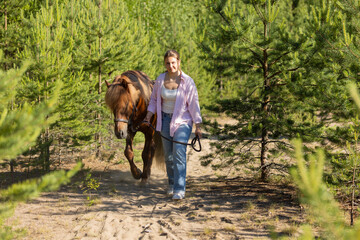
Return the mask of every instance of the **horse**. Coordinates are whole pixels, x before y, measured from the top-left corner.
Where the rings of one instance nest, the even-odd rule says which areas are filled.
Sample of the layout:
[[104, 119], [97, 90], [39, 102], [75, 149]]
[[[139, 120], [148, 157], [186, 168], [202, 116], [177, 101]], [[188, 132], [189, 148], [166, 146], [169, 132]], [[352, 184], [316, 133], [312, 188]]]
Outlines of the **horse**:
[[[110, 85], [106, 80], [107, 90], [105, 97], [105, 101], [107, 105], [113, 113], [114, 117], [114, 130], [115, 136], [119, 139], [126, 139], [126, 145], [124, 153], [130, 165], [130, 169], [133, 177], [146, 183], [150, 176], [153, 159], [158, 163], [163, 165], [165, 161], [164, 159], [162, 142], [161, 138], [149, 124], [142, 122], [147, 113], [147, 109], [153, 88], [153, 82], [144, 72], [131, 70], [125, 72], [120, 75], [116, 76]], [[142, 132], [145, 137], [144, 147], [142, 152], [143, 168], [143, 172], [134, 164], [133, 141], [134, 137], [138, 131]], [[155, 113], [150, 122], [152, 126], [155, 125], [157, 117]]]

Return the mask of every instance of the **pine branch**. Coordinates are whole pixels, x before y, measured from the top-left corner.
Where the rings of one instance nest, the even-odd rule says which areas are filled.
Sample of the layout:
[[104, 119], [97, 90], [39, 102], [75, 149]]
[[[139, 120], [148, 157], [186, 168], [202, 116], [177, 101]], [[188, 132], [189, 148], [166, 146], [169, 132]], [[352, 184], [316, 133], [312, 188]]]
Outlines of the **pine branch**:
[[282, 73], [283, 73], [283, 71], [279, 71], [275, 73], [268, 77], [267, 79], [270, 80], [274, 77]]
[[260, 55], [256, 53], [256, 52], [249, 48], [248, 48], [254, 56], [256, 60], [257, 59], [263, 67], [264, 63]]
[[265, 18], [266, 19], [261, 11], [258, 7], [256, 3], [254, 2], [252, 2], [252, 4], [259, 17], [260, 17], [263, 22], [265, 22]]
[[257, 69], [262, 68], [261, 66], [249, 64], [250, 63], [240, 63], [240, 64], [252, 67], [253, 68], [259, 68]]
[[273, 61], [274, 62], [269, 63], [269, 68], [274, 64], [277, 62], [283, 57], [289, 54], [290, 53], [292, 52], [289, 51], [284, 53], [283, 54]]
[[244, 97], [242, 98], [245, 99], [246, 99], [253, 95], [257, 89], [261, 89], [263, 87], [260, 86], [258, 87], [256, 87], [251, 93]]

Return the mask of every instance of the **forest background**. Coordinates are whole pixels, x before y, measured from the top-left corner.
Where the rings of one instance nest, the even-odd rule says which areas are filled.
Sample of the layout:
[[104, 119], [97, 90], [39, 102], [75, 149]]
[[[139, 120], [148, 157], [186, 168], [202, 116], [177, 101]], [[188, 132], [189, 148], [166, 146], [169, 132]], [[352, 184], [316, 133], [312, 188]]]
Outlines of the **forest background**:
[[[326, 157], [324, 179], [343, 202], [351, 201], [352, 205], [359, 194], [357, 186], [358, 178], [357, 139], [359, 128], [358, 113], [350, 96], [348, 83], [355, 83], [352, 88], [358, 88], [359, 80], [359, 1], [253, 0], [206, 0], [202, 1], [108, 0], [38, 0], [32, 1], [13, 0], [0, 2], [1, 22], [0, 33], [2, 56], [0, 60], [1, 73], [0, 140], [0, 158], [4, 167], [12, 170], [18, 166], [29, 169], [39, 169], [46, 172], [62, 166], [61, 151], [94, 153], [99, 160], [108, 160], [116, 155], [112, 125], [112, 114], [104, 104], [105, 85], [103, 80], [110, 80], [127, 70], [141, 70], [154, 79], [163, 71], [163, 55], [167, 49], [176, 49], [180, 54], [182, 61], [182, 70], [193, 78], [196, 83], [207, 132], [221, 140], [215, 145], [213, 153], [203, 159], [204, 166], [210, 164], [215, 168], [229, 167], [233, 172], [245, 171], [262, 180], [277, 179], [278, 175], [286, 176], [295, 163], [290, 160], [294, 149], [289, 140], [299, 138], [303, 139], [306, 152], [314, 152], [317, 147], [324, 147]], [[217, 122], [209, 120], [220, 113], [229, 116], [237, 120], [235, 124], [228, 124], [219, 129]], [[138, 137], [136, 141], [141, 142], [142, 138]]]

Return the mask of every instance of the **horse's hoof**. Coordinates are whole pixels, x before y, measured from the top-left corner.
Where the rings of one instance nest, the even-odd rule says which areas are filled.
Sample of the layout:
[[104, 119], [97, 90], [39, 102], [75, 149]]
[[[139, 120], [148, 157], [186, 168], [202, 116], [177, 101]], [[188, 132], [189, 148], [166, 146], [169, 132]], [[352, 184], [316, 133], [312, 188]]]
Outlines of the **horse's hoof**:
[[139, 178], [139, 180], [142, 176], [142, 171], [138, 168], [135, 170], [137, 171], [137, 175]]
[[141, 179], [142, 175], [142, 171], [140, 169], [136, 168], [135, 170], [133, 169], [131, 169], [132, 174], [135, 179]]
[[149, 186], [149, 179], [144, 179], [143, 177], [140, 182], [140, 186], [145, 186], [143, 187]]

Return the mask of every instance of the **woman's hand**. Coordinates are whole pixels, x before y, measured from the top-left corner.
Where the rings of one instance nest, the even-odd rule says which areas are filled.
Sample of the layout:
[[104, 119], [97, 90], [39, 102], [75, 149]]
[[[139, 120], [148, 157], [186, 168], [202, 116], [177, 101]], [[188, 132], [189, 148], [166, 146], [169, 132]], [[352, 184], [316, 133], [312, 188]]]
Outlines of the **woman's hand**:
[[143, 121], [146, 122], [150, 123], [150, 120], [153, 115], [153, 113], [149, 111], [148, 111], [146, 116]]
[[199, 138], [203, 138], [202, 137], [201, 127], [200, 124], [196, 124], [195, 135], [199, 137]]

